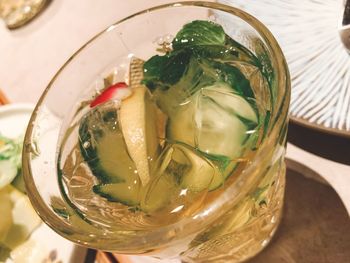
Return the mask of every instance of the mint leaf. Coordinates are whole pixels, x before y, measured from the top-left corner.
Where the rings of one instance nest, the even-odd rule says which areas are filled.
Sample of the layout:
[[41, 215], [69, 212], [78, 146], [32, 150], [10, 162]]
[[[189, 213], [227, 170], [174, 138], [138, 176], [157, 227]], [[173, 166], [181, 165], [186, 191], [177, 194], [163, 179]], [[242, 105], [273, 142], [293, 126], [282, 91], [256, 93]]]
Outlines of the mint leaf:
[[145, 62], [144, 67], [144, 76], [143, 83], [152, 91], [158, 87], [165, 90], [171, 85], [177, 83], [184, 74], [188, 67], [189, 61], [192, 54], [187, 50], [181, 50], [177, 52], [172, 52], [162, 56], [157, 55]]
[[162, 68], [163, 69], [166, 62], [169, 58], [167, 55], [161, 56], [157, 55], [152, 57], [149, 60], [144, 63], [144, 77], [142, 81], [143, 85], [144, 84], [152, 91], [157, 87], [157, 83], [161, 81], [161, 77], [163, 74]]
[[[158, 105], [165, 113], [170, 114], [170, 110], [183, 102], [194, 94], [200, 89], [205, 87], [214, 85], [216, 83], [222, 82], [228, 85], [239, 95], [246, 98], [254, 98], [254, 94], [251, 88], [250, 83], [237, 67], [226, 63], [222, 63], [204, 58], [198, 57], [192, 54], [187, 65], [186, 69], [180, 79], [175, 84], [171, 84], [167, 81], [158, 81], [152, 80], [145, 84], [151, 86]], [[176, 59], [181, 60], [181, 57]]]
[[176, 50], [187, 47], [191, 47], [199, 45], [225, 45], [225, 32], [221, 26], [212, 22], [201, 20], [196, 20], [192, 22], [185, 25], [177, 34], [174, 39], [172, 43], [173, 49]]
[[213, 22], [201, 20], [196, 20], [187, 24], [178, 32], [172, 43], [173, 49], [174, 51], [185, 48], [189, 48], [195, 51], [196, 54], [202, 57], [208, 57], [212, 59], [218, 59], [222, 61], [235, 61], [237, 60], [247, 62], [260, 67], [259, 61], [253, 53], [248, 49], [227, 35], [226, 35], [222, 26]]
[[261, 64], [257, 57], [247, 48], [238, 42], [228, 36], [226, 36], [226, 45], [235, 50], [240, 58], [241, 61], [248, 62], [260, 68], [261, 66]]
[[247, 63], [255, 66], [260, 69], [259, 61], [253, 53], [239, 43], [232, 39], [226, 34], [221, 26], [212, 22], [197, 20], [185, 25], [178, 33], [172, 43], [173, 50], [162, 56], [156, 55], [149, 59], [144, 65], [144, 77], [143, 82], [155, 96], [158, 105], [164, 112], [168, 113], [179, 104], [183, 102], [201, 88], [211, 85], [217, 82], [225, 82], [238, 94], [246, 98], [254, 98], [254, 94], [249, 81], [235, 64]]
[[254, 94], [250, 85], [250, 83], [247, 79], [241, 72], [239, 69], [234, 66], [228, 64], [215, 62], [216, 61], [212, 61], [208, 63], [212, 64], [211, 65], [211, 68], [216, 71], [215, 72], [216, 78], [220, 81], [224, 82], [231, 86], [233, 90], [234, 90], [240, 95], [246, 98], [254, 98]]

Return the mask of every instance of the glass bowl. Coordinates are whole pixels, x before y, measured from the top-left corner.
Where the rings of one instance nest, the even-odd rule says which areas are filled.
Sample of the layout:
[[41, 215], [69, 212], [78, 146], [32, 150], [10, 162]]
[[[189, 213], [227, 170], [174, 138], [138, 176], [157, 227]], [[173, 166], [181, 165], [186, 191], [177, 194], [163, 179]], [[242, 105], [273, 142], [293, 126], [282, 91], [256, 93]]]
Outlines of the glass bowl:
[[[276, 41], [266, 27], [253, 17], [239, 9], [215, 3], [198, 1], [167, 4], [148, 9], [130, 16], [115, 23], [94, 37], [83, 46], [64, 64], [51, 81], [41, 97], [33, 113], [25, 137], [23, 155], [23, 172], [28, 194], [35, 209], [45, 223], [62, 236], [76, 243], [97, 249], [124, 254], [152, 255], [159, 258], [180, 258], [186, 262], [238, 262], [251, 257], [257, 253], [268, 243], [277, 227], [280, 217], [283, 200], [285, 169], [284, 161], [290, 92], [289, 74], [284, 57]], [[265, 129], [266, 135], [240, 174], [234, 182], [218, 193], [217, 198], [195, 213], [178, 221], [150, 229], [135, 228], [131, 225], [124, 229], [113, 230], [98, 223], [87, 220], [83, 213], [71, 214], [66, 212], [72, 210], [72, 205], [60, 190], [61, 186], [58, 181], [59, 173], [57, 167], [60, 143], [65, 139], [63, 135], [70, 127], [70, 121], [75, 118], [74, 113], [80, 102], [93, 94], [103, 86], [103, 80], [109, 73], [124, 74], [128, 59], [133, 56], [146, 60], [154, 54], [158, 45], [171, 39], [181, 28], [184, 24], [194, 20], [208, 20], [221, 24], [228, 35], [245, 46], [256, 55], [264, 66], [269, 79], [269, 92], [263, 96], [263, 91], [255, 90], [256, 95], [270, 107]], [[212, 235], [205, 235], [217, 226], [225, 226], [222, 231]]]

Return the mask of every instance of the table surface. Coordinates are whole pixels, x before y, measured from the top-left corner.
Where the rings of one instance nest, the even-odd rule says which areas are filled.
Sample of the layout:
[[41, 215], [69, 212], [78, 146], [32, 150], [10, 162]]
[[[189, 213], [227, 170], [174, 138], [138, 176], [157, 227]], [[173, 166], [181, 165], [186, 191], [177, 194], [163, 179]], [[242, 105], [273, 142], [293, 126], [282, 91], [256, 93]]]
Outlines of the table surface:
[[[76, 0], [72, 1], [52, 1], [45, 11], [30, 23], [22, 28], [11, 31], [6, 28], [4, 24], [0, 22], [0, 87], [8, 97], [11, 102], [26, 102], [35, 103], [50, 80], [66, 60], [81, 46], [94, 35], [120, 19], [151, 6], [172, 2], [168, 0], [154, 0], [150, 1], [130, 0], [106, 0], [102, 1], [84, 0]], [[350, 169], [348, 165], [340, 164], [311, 154], [289, 143], [287, 154], [290, 166], [307, 174], [318, 173], [332, 186], [342, 199], [348, 211], [350, 211]]]
[[12, 102], [30, 102], [35, 103], [51, 79], [58, 70], [74, 52], [95, 35], [120, 19], [149, 7], [174, 1], [168, 0], [153, 0], [149, 1], [131, 0], [106, 0], [102, 1], [84, 0], [75, 0], [73, 1], [51, 1], [50, 5], [36, 18], [30, 23], [23, 27], [11, 31], [6, 28], [4, 23], [0, 19], [0, 89], [3, 89]]
[[[275, 234], [267, 247], [263, 251], [253, 258], [247, 261], [247, 263], [259, 263], [263, 262], [274, 263], [316, 262], [320, 263], [339, 262], [347, 262], [350, 257], [350, 236], [343, 233], [350, 233], [350, 224], [348, 214], [339, 197], [332, 187], [306, 177], [302, 174], [288, 169], [286, 175], [286, 185], [282, 220]], [[96, 263], [111, 263], [116, 261], [111, 260], [114, 256], [109, 253], [104, 253], [98, 252], [96, 256], [91, 250], [86, 258], [86, 263], [94, 263], [96, 258]], [[134, 256], [130, 257], [126, 261], [124, 256], [117, 255], [118, 262], [123, 263], [137, 263], [141, 262], [158, 263], [171, 263], [168, 260], [159, 261], [149, 257], [140, 257]], [[176, 260], [171, 262], [180, 262]]]

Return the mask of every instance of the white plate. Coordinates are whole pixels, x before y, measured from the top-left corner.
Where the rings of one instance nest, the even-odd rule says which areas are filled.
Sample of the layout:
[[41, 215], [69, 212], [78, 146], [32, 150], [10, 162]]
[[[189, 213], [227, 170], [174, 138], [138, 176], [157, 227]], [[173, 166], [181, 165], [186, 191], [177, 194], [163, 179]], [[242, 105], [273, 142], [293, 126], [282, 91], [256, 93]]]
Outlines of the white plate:
[[[63, 238], [56, 233], [43, 223], [32, 233], [30, 238], [40, 245], [40, 248], [46, 251], [48, 256], [51, 252], [57, 253], [57, 262], [68, 263], [80, 263], [84, 262], [86, 254], [86, 249], [77, 246]], [[5, 136], [11, 138], [15, 138], [24, 134], [32, 112], [35, 106], [31, 104], [10, 104], [0, 107], [0, 133]], [[6, 263], [11, 263], [9, 259]], [[37, 261], [32, 263], [38, 263]]]
[[34, 105], [30, 104], [8, 104], [10, 105], [0, 106], [0, 133], [6, 137], [15, 138], [23, 134], [24, 135], [29, 119], [34, 108]]
[[305, 0], [262, 0], [258, 1], [236, 0], [221, 0], [218, 2], [239, 8], [253, 15], [266, 25], [276, 38], [284, 53], [290, 70], [292, 86], [290, 113], [293, 121], [325, 132], [350, 137], [350, 58], [340, 39], [338, 31], [344, 8], [342, 0], [325, 0], [321, 1]]

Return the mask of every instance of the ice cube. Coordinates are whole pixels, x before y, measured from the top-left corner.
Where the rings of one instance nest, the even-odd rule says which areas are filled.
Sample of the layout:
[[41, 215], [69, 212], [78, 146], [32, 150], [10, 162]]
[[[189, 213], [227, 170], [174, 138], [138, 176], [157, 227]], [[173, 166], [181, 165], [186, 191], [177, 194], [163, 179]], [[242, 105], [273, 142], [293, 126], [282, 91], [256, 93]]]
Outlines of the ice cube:
[[146, 190], [143, 195], [141, 203], [141, 209], [147, 213], [152, 214], [160, 213], [165, 215], [158, 219], [164, 221], [171, 221], [179, 216], [190, 215], [202, 205], [204, 199], [208, 192], [215, 175], [219, 174], [216, 167], [196, 150], [188, 145], [176, 143], [168, 143], [157, 161], [152, 174], [151, 180]]

